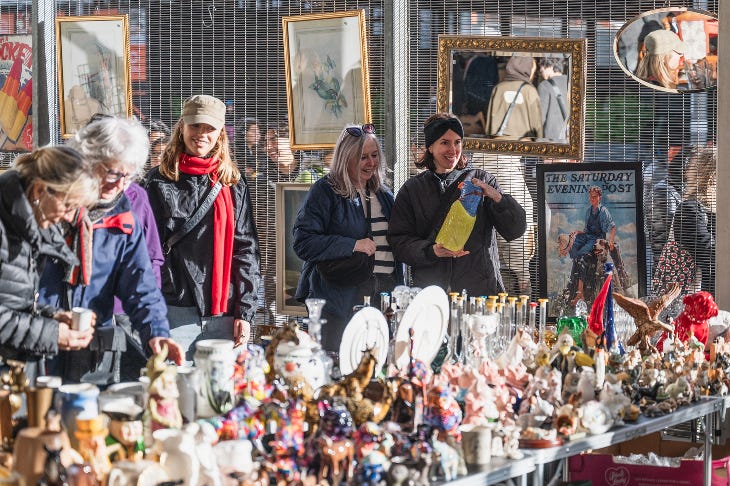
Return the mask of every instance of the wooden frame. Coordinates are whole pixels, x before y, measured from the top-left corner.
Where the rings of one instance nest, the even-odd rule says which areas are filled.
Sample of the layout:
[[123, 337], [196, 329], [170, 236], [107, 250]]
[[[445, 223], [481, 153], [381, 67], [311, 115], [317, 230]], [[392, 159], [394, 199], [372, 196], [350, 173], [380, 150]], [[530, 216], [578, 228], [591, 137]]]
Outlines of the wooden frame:
[[295, 149], [333, 148], [344, 126], [349, 123], [361, 124], [370, 123], [371, 119], [365, 14], [363, 10], [343, 12], [282, 17], [283, 26], [288, 114], [291, 146]]
[[[624, 24], [614, 37], [613, 52], [618, 64], [627, 75], [643, 85], [656, 90], [674, 93], [699, 92], [715, 88], [717, 84], [718, 39], [719, 23], [717, 15], [705, 10], [682, 7], [666, 7], [645, 12]], [[643, 41], [644, 37], [653, 30], [674, 28], [684, 42], [685, 50], [682, 54], [678, 75], [677, 89], [663, 86], [659, 82], [641, 78], [637, 73], [640, 58], [646, 55], [646, 48]]]
[[312, 185], [308, 183], [295, 183], [284, 182], [276, 184], [275, 191], [276, 253], [276, 305], [278, 313], [299, 316], [307, 316], [306, 306], [294, 299], [294, 293], [296, 289], [301, 271], [304, 262], [297, 256], [293, 249], [293, 228], [299, 211]]
[[56, 19], [57, 65], [58, 74], [61, 133], [62, 137], [68, 138], [85, 125], [93, 114], [100, 113], [122, 117], [130, 117], [132, 113], [129, 44], [129, 27], [127, 15], [113, 16], [61, 17]]
[[602, 189], [600, 204], [608, 209], [616, 228], [615, 237], [625, 274], [621, 275], [614, 255], [593, 246], [592, 271], [601, 278], [589, 282], [592, 289], [586, 289], [585, 300], [589, 308], [603, 280], [603, 269], [598, 257], [604, 257], [616, 264], [614, 291], [633, 297], [644, 297], [646, 286], [646, 273], [644, 223], [643, 218], [642, 172], [640, 163], [600, 163], [582, 164], [560, 163], [556, 164], [538, 164], [537, 169], [537, 208], [545, 208], [538, 212], [538, 228], [540, 295], [549, 298], [548, 317], [555, 318], [564, 315], [573, 315], [574, 304], [569, 303], [574, 297], [573, 289], [576, 282], [572, 274], [578, 259], [571, 253], [561, 255], [560, 249], [566, 250], [572, 245], [575, 251], [581, 246], [580, 236], [571, 241], [571, 233], [586, 229], [589, 201], [589, 188], [596, 185]]
[[[587, 39], [567, 39], [440, 35], [438, 47], [438, 72], [437, 111], [442, 112], [451, 112], [459, 116], [465, 126], [464, 150], [493, 152], [565, 159], [579, 159], [583, 156], [586, 59]], [[562, 59], [565, 66], [564, 73], [568, 79], [568, 89], [565, 98], [565, 139], [540, 139], [536, 137], [525, 137], [518, 139], [497, 136], [493, 133], [487, 135], [484, 120], [488, 117], [487, 108], [493, 86], [504, 76], [504, 67], [511, 56], [521, 56], [528, 55], [534, 58], [547, 57]], [[466, 63], [474, 59], [488, 59], [494, 64], [491, 68], [493, 82], [474, 82], [481, 92], [474, 95], [473, 90], [468, 91], [475, 102], [465, 105], [460, 102], [467, 98], [469, 71], [459, 63]], [[480, 112], [482, 127], [480, 132], [478, 123]], [[540, 76], [537, 70], [532, 83]], [[483, 90], [484, 85], [488, 87], [488, 91]]]
[[23, 152], [33, 150], [32, 132], [33, 128], [32, 101], [32, 79], [33, 75], [32, 50], [32, 36], [27, 34], [0, 35], [0, 78], [5, 79], [0, 88], [0, 104], [3, 108], [0, 112], [0, 152]]

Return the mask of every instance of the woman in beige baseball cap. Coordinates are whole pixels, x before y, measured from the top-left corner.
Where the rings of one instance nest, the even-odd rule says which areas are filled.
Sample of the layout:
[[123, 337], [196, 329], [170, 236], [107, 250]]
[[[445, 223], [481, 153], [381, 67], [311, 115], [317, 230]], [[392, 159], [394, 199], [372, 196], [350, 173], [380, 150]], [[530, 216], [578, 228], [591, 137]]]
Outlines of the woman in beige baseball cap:
[[670, 89], [677, 89], [679, 68], [681, 64], [681, 59], [685, 49], [684, 42], [673, 32], [669, 30], [655, 30], [647, 35], [644, 40], [646, 52], [637, 66], [636, 76], [643, 80], [655, 85]]
[[[195, 95], [184, 101], [181, 118], [175, 126], [170, 141], [163, 154], [160, 166], [152, 169], [147, 177], [146, 186], [166, 255], [162, 271], [162, 289], [168, 308], [171, 337], [186, 349], [186, 360], [191, 361], [197, 340], [217, 338], [232, 339], [237, 344], [244, 344], [249, 338], [251, 321], [257, 306], [257, 292], [260, 282], [259, 247], [248, 187], [231, 157], [228, 139], [224, 128], [226, 105], [215, 96]], [[202, 205], [202, 217], [197, 221], [196, 213]], [[207, 210], [204, 200], [214, 200]]]

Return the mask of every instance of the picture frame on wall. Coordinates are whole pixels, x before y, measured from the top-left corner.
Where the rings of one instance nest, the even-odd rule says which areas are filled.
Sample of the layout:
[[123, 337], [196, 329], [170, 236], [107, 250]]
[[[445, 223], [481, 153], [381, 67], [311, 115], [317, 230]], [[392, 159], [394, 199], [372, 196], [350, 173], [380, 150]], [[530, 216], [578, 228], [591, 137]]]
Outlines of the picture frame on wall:
[[128, 118], [132, 113], [129, 44], [129, 25], [127, 15], [101, 16], [57, 17], [56, 22], [57, 63], [61, 133], [63, 138], [70, 138], [81, 128], [87, 124], [93, 114], [99, 113]]
[[[549, 298], [547, 319], [555, 319], [565, 315], [573, 315], [580, 288], [589, 310], [605, 279], [604, 262], [614, 262], [613, 291], [632, 297], [644, 297], [646, 285], [645, 241], [642, 204], [643, 199], [641, 163], [610, 164], [606, 163], [560, 163], [556, 164], [538, 164], [537, 169], [537, 208], [545, 208], [538, 212], [538, 237], [540, 284], [540, 296]], [[600, 188], [600, 193], [595, 192], [594, 187]]]
[[287, 100], [291, 147], [298, 150], [333, 148], [345, 124], [362, 124], [371, 122], [371, 112], [367, 47], [364, 10], [282, 17], [284, 42]]
[[297, 183], [284, 182], [276, 183], [275, 192], [276, 250], [276, 305], [278, 313], [296, 316], [307, 316], [307, 310], [305, 304], [297, 301], [294, 297], [304, 261], [297, 256], [293, 248], [293, 229], [299, 209], [301, 208], [312, 185], [308, 183]]
[[33, 75], [32, 38], [30, 34], [0, 35], [0, 152], [26, 152], [33, 150], [32, 81]]

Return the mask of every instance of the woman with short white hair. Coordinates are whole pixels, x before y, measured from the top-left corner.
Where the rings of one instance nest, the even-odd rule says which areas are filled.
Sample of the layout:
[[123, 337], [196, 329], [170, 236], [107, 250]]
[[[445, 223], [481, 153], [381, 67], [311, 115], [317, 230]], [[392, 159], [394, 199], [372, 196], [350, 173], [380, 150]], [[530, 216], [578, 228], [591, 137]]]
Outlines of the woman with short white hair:
[[[155, 277], [145, 238], [145, 231], [125, 191], [129, 189], [133, 180], [142, 170], [146, 161], [149, 143], [145, 130], [137, 121], [101, 116], [79, 131], [68, 145], [79, 151], [92, 166], [100, 181], [99, 202], [67, 228], [71, 237], [73, 248], [79, 257], [80, 265], [72, 268], [65, 268], [58, 264], [47, 264], [41, 280], [41, 300], [50, 303], [69, 301], [66, 305], [92, 308], [98, 316], [97, 330], [113, 326], [113, 297], [118, 297], [125, 312], [148, 352], [158, 353], [166, 343], [171, 359], [181, 362], [181, 349], [170, 337], [166, 306]], [[90, 353], [68, 353], [56, 364], [63, 367], [53, 369], [69, 381], [81, 381], [100, 378], [94, 374], [96, 364]], [[135, 202], [143, 202], [149, 213], [149, 202], [136, 196]], [[122, 378], [118, 375], [100, 379], [116, 381]], [[122, 372], [140, 373], [138, 370], [116, 370]], [[134, 377], [121, 375], [129, 380]]]

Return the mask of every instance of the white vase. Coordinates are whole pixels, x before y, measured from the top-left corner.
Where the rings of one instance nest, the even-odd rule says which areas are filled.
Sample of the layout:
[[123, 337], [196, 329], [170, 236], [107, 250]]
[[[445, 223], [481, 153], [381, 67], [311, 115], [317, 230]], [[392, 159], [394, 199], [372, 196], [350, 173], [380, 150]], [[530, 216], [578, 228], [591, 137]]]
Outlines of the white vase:
[[196, 350], [194, 358], [195, 366], [199, 371], [197, 388], [196, 413], [199, 418], [211, 418], [226, 412], [232, 408], [234, 397], [234, 386], [233, 379], [235, 359], [235, 354], [233, 348], [233, 341], [222, 339], [211, 339], [209, 340], [202, 340], [196, 343]]

